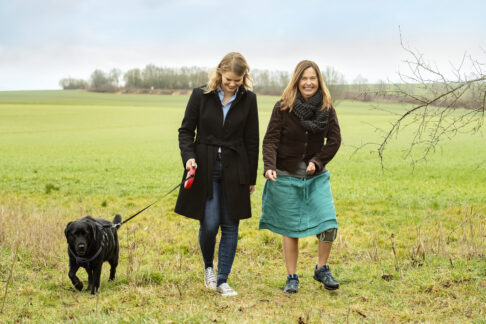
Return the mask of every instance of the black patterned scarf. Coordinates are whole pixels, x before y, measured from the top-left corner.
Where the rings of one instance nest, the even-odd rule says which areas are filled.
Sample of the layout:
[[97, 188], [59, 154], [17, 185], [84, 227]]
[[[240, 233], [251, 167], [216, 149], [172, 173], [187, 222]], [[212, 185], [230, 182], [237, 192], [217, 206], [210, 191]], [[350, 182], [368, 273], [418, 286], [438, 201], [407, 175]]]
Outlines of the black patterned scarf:
[[294, 102], [292, 111], [300, 120], [302, 127], [307, 131], [314, 134], [318, 133], [324, 130], [328, 122], [328, 118], [329, 114], [327, 109], [321, 110], [322, 102], [323, 98], [321, 89], [312, 96], [312, 97], [305, 101], [301, 96], [298, 96]]

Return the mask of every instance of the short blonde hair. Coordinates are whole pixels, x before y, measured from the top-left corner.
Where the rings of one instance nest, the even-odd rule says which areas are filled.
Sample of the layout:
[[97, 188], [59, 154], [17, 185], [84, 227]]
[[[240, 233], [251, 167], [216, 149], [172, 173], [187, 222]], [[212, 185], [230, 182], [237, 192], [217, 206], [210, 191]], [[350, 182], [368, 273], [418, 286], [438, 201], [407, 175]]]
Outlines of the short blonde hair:
[[331, 109], [332, 105], [332, 101], [330, 93], [328, 89], [323, 80], [322, 75], [318, 66], [315, 62], [308, 60], [303, 60], [297, 64], [291, 79], [289, 83], [285, 89], [282, 95], [281, 108], [283, 110], [289, 109], [289, 111], [292, 111], [294, 102], [296, 98], [299, 93], [299, 82], [303, 75], [305, 70], [311, 67], [315, 70], [318, 80], [319, 85], [319, 89], [322, 91], [323, 99], [321, 110], [326, 109]]
[[231, 52], [224, 56], [220, 63], [218, 64], [217, 68], [209, 72], [209, 79], [208, 83], [206, 87], [206, 93], [208, 93], [215, 90], [221, 86], [222, 78], [222, 73], [229, 71], [233, 72], [239, 76], [243, 76], [243, 86], [247, 89], [251, 90], [253, 85], [253, 81], [249, 73], [250, 71], [249, 67], [244, 57], [239, 53], [235, 52]]

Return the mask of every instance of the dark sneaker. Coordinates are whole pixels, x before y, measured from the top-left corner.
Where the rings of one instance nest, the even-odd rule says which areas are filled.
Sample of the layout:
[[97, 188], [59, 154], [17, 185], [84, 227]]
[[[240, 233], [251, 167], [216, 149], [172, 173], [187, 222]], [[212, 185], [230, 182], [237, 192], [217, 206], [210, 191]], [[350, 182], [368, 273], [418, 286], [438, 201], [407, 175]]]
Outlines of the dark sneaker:
[[322, 283], [326, 289], [331, 290], [335, 290], [339, 288], [339, 284], [333, 277], [331, 273], [330, 269], [328, 265], [325, 265], [318, 269], [316, 264], [316, 266], [314, 274], [314, 279]]
[[284, 289], [284, 292], [287, 293], [296, 293], [298, 292], [298, 288], [299, 280], [297, 275], [296, 274], [294, 275], [289, 275], [287, 278], [286, 285]]

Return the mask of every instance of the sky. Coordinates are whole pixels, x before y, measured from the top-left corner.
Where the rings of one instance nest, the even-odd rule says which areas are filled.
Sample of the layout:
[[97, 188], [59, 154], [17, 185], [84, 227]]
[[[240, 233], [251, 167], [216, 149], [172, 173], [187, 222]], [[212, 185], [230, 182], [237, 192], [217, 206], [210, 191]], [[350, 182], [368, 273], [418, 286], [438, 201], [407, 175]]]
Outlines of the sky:
[[269, 1], [169, 0], [86, 0], [82, 1], [62, 0], [0, 0], [0, 90], [60, 89], [59, 80], [66, 77], [88, 79], [96, 68], [107, 72], [116, 67], [124, 72], [133, 68], [143, 68], [148, 64], [166, 67], [199, 66], [206, 68], [215, 67], [226, 53], [236, 51], [245, 55], [251, 69], [291, 71], [301, 59], [314, 60], [322, 70], [329, 65], [344, 75], [348, 83], [360, 76], [371, 82], [398, 80], [398, 72], [407, 73], [405, 61], [410, 57], [400, 44], [400, 36], [408, 47], [424, 55], [425, 59], [445, 72], [460, 64], [465, 53], [486, 64], [486, 1], [447, 1], [414, 1], [355, 1], [273, 0]]

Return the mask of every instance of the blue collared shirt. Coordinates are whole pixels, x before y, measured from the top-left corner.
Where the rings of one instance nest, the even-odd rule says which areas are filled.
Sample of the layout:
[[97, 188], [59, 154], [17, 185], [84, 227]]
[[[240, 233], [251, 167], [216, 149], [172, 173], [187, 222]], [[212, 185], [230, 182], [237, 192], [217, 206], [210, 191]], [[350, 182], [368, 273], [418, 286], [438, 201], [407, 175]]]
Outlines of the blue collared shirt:
[[[234, 94], [226, 104], [223, 104], [224, 92], [221, 88], [219, 89], [218, 90], [218, 94], [222, 105], [223, 115], [223, 126], [228, 113], [230, 109], [231, 105], [235, 99], [238, 92], [238, 87], [236, 90]], [[217, 152], [221, 152], [221, 147], [219, 147]]]
[[236, 98], [238, 91], [238, 87], [234, 94], [226, 104], [223, 104], [224, 93], [222, 89], [218, 89], [218, 93], [220, 100], [222, 104], [223, 114], [223, 126], [225, 121], [225, 120], [231, 106], [231, 105]]

